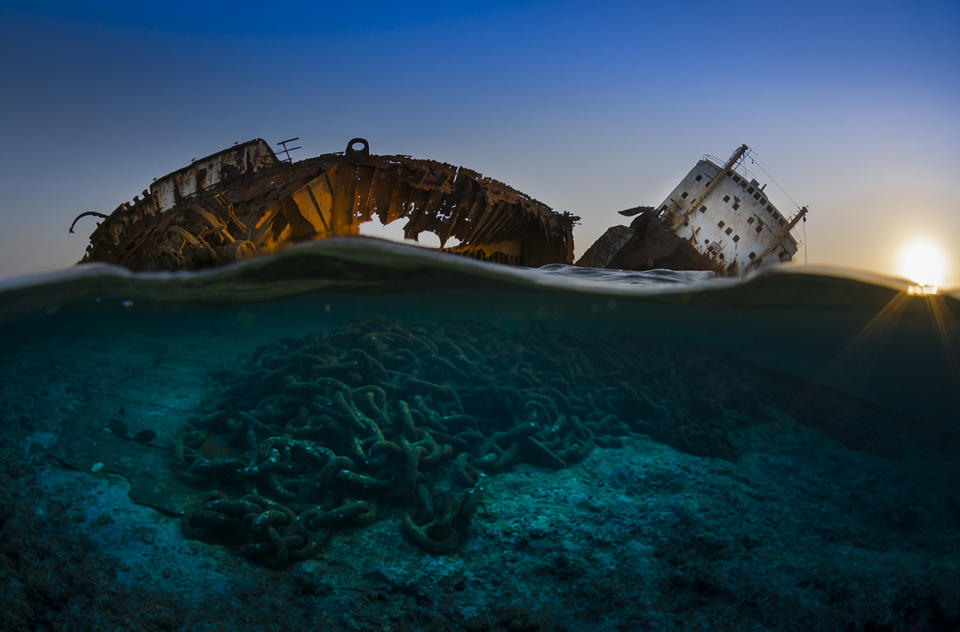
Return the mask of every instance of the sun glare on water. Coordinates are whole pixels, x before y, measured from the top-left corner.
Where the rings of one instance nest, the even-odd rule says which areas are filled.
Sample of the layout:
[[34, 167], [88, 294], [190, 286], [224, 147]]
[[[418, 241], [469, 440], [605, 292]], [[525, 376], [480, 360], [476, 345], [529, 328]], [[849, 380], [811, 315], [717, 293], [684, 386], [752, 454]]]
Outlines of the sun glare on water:
[[900, 250], [899, 263], [899, 273], [903, 276], [922, 286], [930, 286], [934, 288], [943, 285], [946, 275], [946, 258], [941, 248], [934, 242], [924, 239], [916, 239], [904, 245]]

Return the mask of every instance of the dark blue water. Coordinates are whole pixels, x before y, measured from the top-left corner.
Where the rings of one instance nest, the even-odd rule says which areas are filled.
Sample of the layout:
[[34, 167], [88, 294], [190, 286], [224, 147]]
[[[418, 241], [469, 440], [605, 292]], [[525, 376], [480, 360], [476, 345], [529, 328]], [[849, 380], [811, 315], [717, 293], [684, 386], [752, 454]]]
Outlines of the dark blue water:
[[[136, 629], [203, 629], [214, 617], [224, 629], [281, 629], [308, 624], [340, 629], [441, 629], [953, 629], [960, 621], [957, 530], [960, 525], [960, 369], [957, 295], [913, 296], [904, 283], [834, 270], [793, 268], [734, 282], [696, 273], [595, 271], [556, 265], [537, 271], [505, 268], [378, 242], [332, 240], [221, 271], [145, 276], [95, 266], [8, 285], [0, 291], [5, 497], [3, 580], [13, 607], [4, 615], [9, 629], [94, 629], [128, 625]], [[94, 577], [110, 590], [89, 589]]]

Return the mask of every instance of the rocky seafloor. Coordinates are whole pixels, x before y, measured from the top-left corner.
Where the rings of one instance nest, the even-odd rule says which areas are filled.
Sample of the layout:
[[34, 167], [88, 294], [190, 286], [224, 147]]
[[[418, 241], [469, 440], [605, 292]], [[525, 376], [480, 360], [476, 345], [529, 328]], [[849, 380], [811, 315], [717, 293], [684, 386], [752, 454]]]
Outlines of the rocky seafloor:
[[[800, 421], [773, 402], [759, 402], [755, 420], [726, 429], [736, 452], [724, 458], [696, 455], [639, 431], [623, 436], [621, 447], [596, 447], [584, 459], [557, 470], [520, 462], [486, 478], [483, 497], [456, 552], [429, 554], [400, 535], [400, 508], [389, 508], [371, 525], [337, 531], [316, 557], [272, 569], [228, 546], [185, 538], [178, 517], [131, 500], [150, 496], [144, 482], [177, 477], [172, 454], [181, 414], [203, 403], [208, 367], [168, 348], [157, 350], [145, 340], [99, 376], [78, 368], [97, 364], [94, 340], [67, 357], [53, 343], [10, 349], [3, 366], [3, 416], [0, 470], [0, 628], [14, 630], [770, 630], [932, 631], [960, 629], [960, 463], [948, 452], [903, 449], [868, 449]], [[144, 427], [158, 435], [143, 443], [132, 439]], [[123, 438], [118, 437], [117, 417], [125, 416]], [[121, 458], [124, 451], [144, 456], [140, 461]]]
[[386, 520], [334, 537], [320, 557], [278, 571], [259, 566], [227, 549], [183, 538], [177, 520], [131, 502], [124, 477], [65, 469], [44, 454], [48, 436], [32, 433], [4, 451], [2, 528], [3, 629], [16, 630], [255, 630], [314, 629], [371, 630], [641, 630], [645, 629], [954, 630], [960, 620], [960, 571], [957, 548], [960, 496], [918, 489], [918, 480], [934, 485], [943, 472], [934, 464], [895, 468], [883, 457], [855, 454], [827, 437], [784, 420], [751, 429], [740, 438], [750, 448], [735, 462], [688, 455], [651, 440], [632, 439], [621, 449], [596, 449], [584, 462], [558, 472], [524, 467], [493, 477], [463, 549], [454, 555], [431, 556], [398, 537], [397, 523]]

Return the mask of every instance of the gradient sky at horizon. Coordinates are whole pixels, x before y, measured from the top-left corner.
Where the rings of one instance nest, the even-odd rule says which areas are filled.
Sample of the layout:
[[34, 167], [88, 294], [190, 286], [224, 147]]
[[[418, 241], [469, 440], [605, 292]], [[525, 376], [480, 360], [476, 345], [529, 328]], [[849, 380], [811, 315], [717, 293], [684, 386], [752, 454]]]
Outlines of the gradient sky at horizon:
[[[401, 153], [463, 165], [505, 182], [559, 210], [570, 210], [584, 219], [574, 232], [578, 255], [611, 225], [625, 222], [615, 211], [641, 204], [657, 204], [705, 152], [725, 158], [742, 142], [752, 146], [758, 161], [796, 201], [811, 208], [806, 228], [808, 261], [896, 274], [898, 249], [913, 237], [926, 236], [948, 253], [948, 286], [960, 286], [960, 116], [960, 1], [885, 2], [591, 3], [365, 3], [361, 9], [322, 3], [81, 3], [0, 1], [0, 80], [3, 86], [0, 119], [6, 150], [0, 158], [0, 277], [67, 267], [82, 256], [94, 219], [82, 220], [74, 236], [65, 229], [80, 210], [109, 212], [160, 176], [240, 140], [302, 137], [298, 159], [342, 149], [350, 137], [365, 136], [375, 154]], [[786, 215], [793, 205], [771, 185], [767, 191]]]

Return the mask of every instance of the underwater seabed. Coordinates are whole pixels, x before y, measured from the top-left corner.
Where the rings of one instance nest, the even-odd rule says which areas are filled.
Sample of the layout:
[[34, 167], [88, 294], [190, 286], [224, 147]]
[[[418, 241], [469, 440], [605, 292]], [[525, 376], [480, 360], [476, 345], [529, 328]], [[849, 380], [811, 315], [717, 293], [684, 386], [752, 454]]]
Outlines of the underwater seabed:
[[211, 273], [138, 275], [103, 267], [86, 267], [0, 287], [0, 548], [0, 628], [14, 630], [385, 630], [960, 630], [960, 379], [957, 295], [914, 296], [899, 282], [814, 269], [780, 270], [737, 282], [684, 273], [621, 273], [560, 267], [523, 271], [366, 240], [331, 240]]

